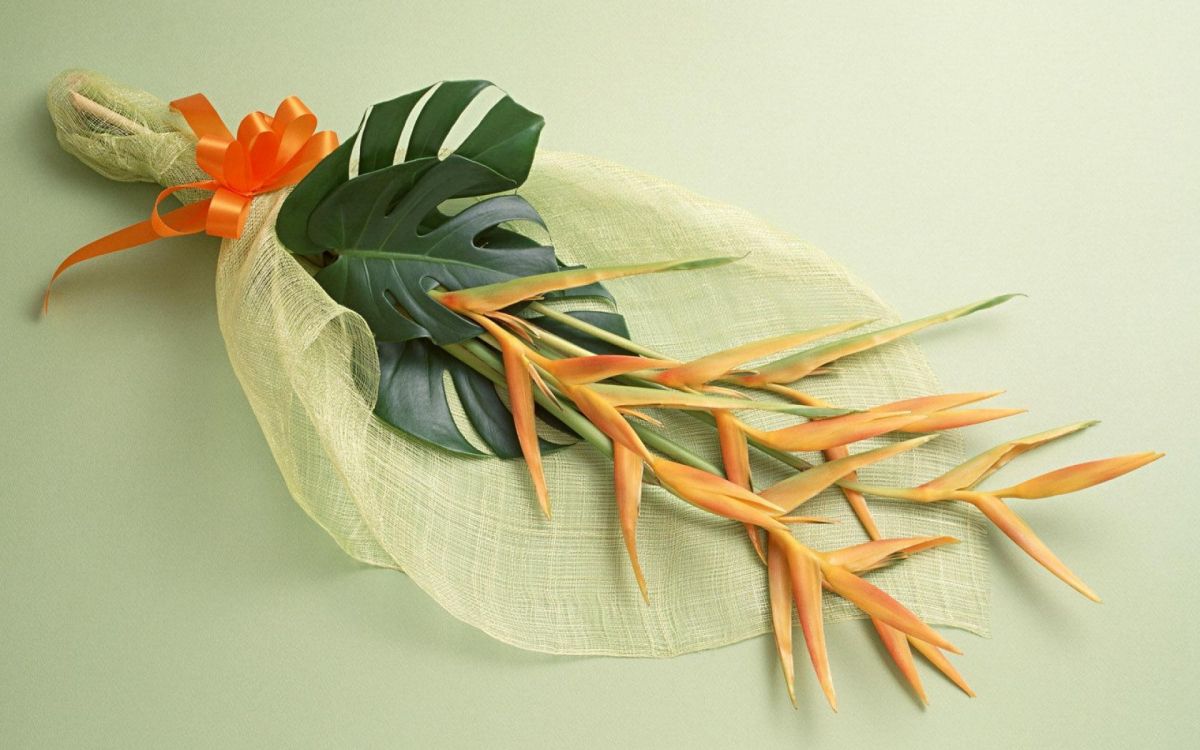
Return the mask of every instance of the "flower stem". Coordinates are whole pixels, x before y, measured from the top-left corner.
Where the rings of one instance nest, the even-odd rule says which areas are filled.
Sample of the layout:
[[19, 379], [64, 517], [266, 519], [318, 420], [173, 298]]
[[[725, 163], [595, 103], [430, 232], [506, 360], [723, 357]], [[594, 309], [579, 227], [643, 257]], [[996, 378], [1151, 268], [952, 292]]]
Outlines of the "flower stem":
[[724, 471], [681, 445], [644, 425], [632, 424], [633, 429], [648, 446], [677, 461], [718, 476], [725, 476]]
[[636, 354], [647, 357], [658, 359], [672, 359], [649, 348], [640, 345], [628, 339], [598, 327], [538, 302], [533, 302], [528, 307], [532, 310], [552, 319], [574, 328], [593, 337], [614, 345]]

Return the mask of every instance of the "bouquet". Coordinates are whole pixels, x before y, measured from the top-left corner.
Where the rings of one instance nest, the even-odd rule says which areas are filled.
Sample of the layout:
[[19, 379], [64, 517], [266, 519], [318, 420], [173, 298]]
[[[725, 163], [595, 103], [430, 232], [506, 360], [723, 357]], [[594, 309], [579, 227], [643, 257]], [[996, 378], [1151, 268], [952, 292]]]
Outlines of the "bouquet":
[[[959, 649], [930, 623], [985, 630], [984, 518], [1084, 597], [1099, 599], [1031, 530], [1007, 501], [1059, 496], [1113, 479], [1161, 457], [1153, 451], [1095, 460], [1007, 484], [989, 477], [1024, 452], [1091, 427], [1090, 421], [1037, 430], [964, 461], [953, 430], [1016, 415], [1023, 410], [981, 405], [999, 391], [943, 394], [908, 336], [1011, 300], [1007, 294], [904, 322], [827, 257], [750, 216], [617, 166], [573, 154], [535, 154], [544, 120], [486, 81], [447, 81], [372, 106], [354, 135], [340, 143], [295, 96], [269, 114], [253, 112], [232, 132], [201, 94], [165, 103], [85, 71], [67, 71], [50, 88], [49, 105], [62, 146], [108, 177], [164, 184], [150, 218], [81, 247], [53, 276], [82, 261], [177, 234], [205, 232], [222, 238], [216, 283], [219, 322], [232, 362], [294, 499], [350, 554], [365, 563], [403, 569], [452, 614], [513, 645], [556, 653], [664, 656], [730, 643], [770, 629], [793, 702], [796, 625], [821, 690], [836, 709], [824, 623], [852, 616], [870, 617], [892, 661], [923, 700], [914, 651], [971, 695], [947, 655]], [[184, 205], [162, 214], [159, 203], [172, 194]]]

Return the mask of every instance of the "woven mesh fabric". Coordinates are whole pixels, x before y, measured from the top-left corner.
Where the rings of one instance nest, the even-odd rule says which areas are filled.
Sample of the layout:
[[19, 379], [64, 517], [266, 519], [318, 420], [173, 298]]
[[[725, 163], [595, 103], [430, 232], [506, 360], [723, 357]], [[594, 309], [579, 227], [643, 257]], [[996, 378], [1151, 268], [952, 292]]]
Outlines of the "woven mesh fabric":
[[[352, 557], [368, 564], [402, 569], [451, 614], [509, 644], [548, 653], [669, 656], [731, 643], [769, 631], [765, 574], [739, 525], [699, 512], [657, 488], [647, 487], [637, 536], [652, 603], [642, 604], [623, 549], [612, 497], [611, 466], [582, 443], [546, 457], [546, 473], [555, 510], [553, 522], [540, 516], [523, 462], [465, 458], [426, 446], [388, 429], [372, 413], [380, 374], [372, 336], [360, 316], [334, 303], [276, 239], [273, 222], [284, 194], [257, 197], [243, 237], [222, 243], [215, 283], [219, 318], [230, 359], [294, 499]], [[851, 319], [879, 318], [878, 327], [900, 320], [877, 296], [827, 256], [739, 209], [707, 200], [672, 184], [592, 157], [542, 152], [521, 192], [542, 214], [564, 261], [597, 265], [712, 255], [749, 255], [731, 267], [622, 280], [609, 284], [636, 340], [683, 360], [755, 338]], [[105, 175], [173, 184], [196, 178], [191, 138], [160, 101], [89, 74], [72, 70], [51, 87], [50, 106], [63, 146]], [[869, 576], [928, 622], [987, 634], [986, 534], [975, 510], [948, 504], [924, 507], [873, 501], [878, 523], [886, 536], [949, 535], [962, 540]], [[838, 405], [867, 406], [940, 390], [916, 344], [901, 342], [839, 362], [835, 373], [808, 380], [804, 389]], [[963, 459], [957, 437], [946, 436], [860, 473], [866, 482], [908, 485], [930, 479]], [[805, 513], [837, 517], [843, 524], [796, 527], [801, 540], [823, 550], [866, 540], [844, 501], [831, 490], [805, 506]], [[133, 134], [81, 114], [69, 91], [82, 90], [148, 130]], [[673, 436], [714, 461], [718, 458], [711, 432], [696, 421], [674, 415], [665, 422]], [[828, 595], [825, 616], [831, 622], [862, 616], [850, 604]], [[786, 475], [777, 465], [755, 461], [756, 481], [764, 486]], [[784, 424], [784, 417], [754, 413], [746, 418], [760, 425]], [[863, 442], [856, 450], [881, 445], [886, 438]]]

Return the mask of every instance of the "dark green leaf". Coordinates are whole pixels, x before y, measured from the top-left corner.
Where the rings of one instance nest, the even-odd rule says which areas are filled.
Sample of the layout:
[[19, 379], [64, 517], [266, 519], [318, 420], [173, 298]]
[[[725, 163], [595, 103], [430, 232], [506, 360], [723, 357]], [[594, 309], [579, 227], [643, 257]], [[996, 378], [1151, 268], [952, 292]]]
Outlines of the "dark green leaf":
[[[501, 400], [491, 382], [426, 340], [417, 339], [399, 344], [384, 342], [378, 344], [381, 373], [380, 394], [376, 407], [376, 414], [394, 427], [416, 438], [461, 454], [476, 456], [486, 455], [469, 442], [453, 419], [444, 374], [449, 373], [460, 402], [475, 432], [495, 455], [508, 460], [522, 455], [510, 412]], [[541, 440], [542, 451], [548, 453], [566, 446]]]
[[[474, 323], [446, 309], [428, 294], [433, 288], [462, 289], [561, 269], [551, 248], [515, 231], [523, 222], [543, 223], [534, 208], [518, 195], [494, 195], [517, 188], [528, 175], [544, 120], [505, 96], [490, 108], [451, 154], [446, 152], [447, 138], [475, 99], [492, 85], [484, 81], [456, 81], [422, 89], [374, 106], [367, 112], [359, 131], [325, 159], [300, 182], [285, 201], [276, 223], [277, 234], [289, 251], [310, 256], [330, 252], [338, 257], [315, 277], [333, 299], [363, 316], [377, 339], [382, 377], [376, 413], [391, 425], [418, 438], [462, 454], [482, 455], [463, 435], [451, 416], [445, 379], [446, 372], [475, 431], [498, 456], [511, 457], [521, 455], [511, 417], [491, 383], [442, 351], [437, 345], [461, 342], [483, 333]], [[563, 296], [608, 296], [604, 288], [595, 285]], [[460, 211], [450, 212], [447, 205], [461, 198], [483, 198]], [[544, 442], [544, 451], [560, 447]]]
[[384, 421], [413, 436], [461, 454], [480, 456], [486, 455], [468, 442], [453, 420], [445, 388], [444, 375], [451, 362], [457, 362], [439, 348], [421, 338], [401, 343], [378, 343], [380, 365], [380, 392], [375, 411]]

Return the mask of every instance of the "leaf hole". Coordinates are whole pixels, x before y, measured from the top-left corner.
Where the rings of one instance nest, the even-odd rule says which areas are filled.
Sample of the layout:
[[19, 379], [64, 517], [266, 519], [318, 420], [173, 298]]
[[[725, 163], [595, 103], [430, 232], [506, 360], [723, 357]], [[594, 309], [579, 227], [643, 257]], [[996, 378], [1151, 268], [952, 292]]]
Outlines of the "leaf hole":
[[402, 129], [393, 158], [393, 163], [399, 163], [405, 161], [415, 124], [429, 100], [441, 86], [440, 82], [432, 86], [421, 96], [412, 109]]
[[455, 123], [448, 132], [439, 151], [439, 159], [444, 159], [458, 149], [478, 126], [491, 110], [506, 96], [505, 92], [492, 84], [483, 90], [463, 109]]

